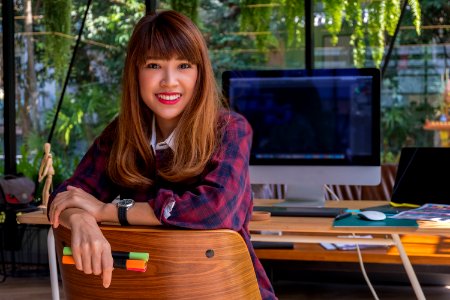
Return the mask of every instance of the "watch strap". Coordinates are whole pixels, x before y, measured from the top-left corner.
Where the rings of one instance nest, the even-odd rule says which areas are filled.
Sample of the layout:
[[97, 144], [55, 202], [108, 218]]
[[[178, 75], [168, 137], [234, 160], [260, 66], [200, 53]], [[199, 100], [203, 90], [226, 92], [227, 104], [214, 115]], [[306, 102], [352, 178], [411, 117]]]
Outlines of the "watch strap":
[[127, 220], [127, 208], [125, 207], [120, 207], [119, 205], [118, 210], [118, 215], [119, 223], [123, 226], [128, 226], [129, 224]]

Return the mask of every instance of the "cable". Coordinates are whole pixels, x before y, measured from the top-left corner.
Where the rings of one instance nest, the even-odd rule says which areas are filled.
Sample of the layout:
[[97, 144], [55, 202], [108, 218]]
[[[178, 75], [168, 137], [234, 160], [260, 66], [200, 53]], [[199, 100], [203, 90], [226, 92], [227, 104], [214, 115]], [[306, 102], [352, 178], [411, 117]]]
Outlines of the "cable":
[[[365, 280], [374, 298], [374, 299], [379, 300], [379, 298], [368, 277], [365, 269], [361, 252], [358, 243], [355, 243], [358, 256], [359, 264]], [[352, 234], [355, 239], [356, 237], [354, 233], [353, 232]]]
[[[379, 300], [379, 298], [368, 277], [365, 269], [363, 260], [360, 248], [358, 243], [355, 243], [356, 248], [358, 256], [358, 259], [363, 276], [374, 298], [374, 299]], [[340, 199], [332, 189], [326, 184], [324, 184], [324, 187], [336, 201], [340, 201]], [[354, 233], [353, 232], [352, 234], [355, 239], [356, 237]]]
[[328, 191], [332, 198], [337, 201], [341, 201], [341, 200], [331, 188], [326, 184], [324, 184], [324, 189], [325, 187], [326, 191]]

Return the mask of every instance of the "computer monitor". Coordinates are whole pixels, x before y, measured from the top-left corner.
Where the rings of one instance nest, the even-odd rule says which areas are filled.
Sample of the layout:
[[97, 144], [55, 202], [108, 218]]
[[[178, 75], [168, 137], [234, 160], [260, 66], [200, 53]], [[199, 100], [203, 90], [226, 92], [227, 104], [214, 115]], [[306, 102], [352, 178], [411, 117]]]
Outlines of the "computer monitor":
[[253, 139], [250, 161], [250, 179], [252, 183], [287, 184], [286, 206], [322, 206], [324, 202], [324, 184], [361, 185], [379, 185], [381, 175], [380, 158], [380, 72], [375, 68], [360, 69], [275, 70], [237, 70], [224, 72], [222, 79], [223, 92], [232, 109], [246, 117], [253, 129]]

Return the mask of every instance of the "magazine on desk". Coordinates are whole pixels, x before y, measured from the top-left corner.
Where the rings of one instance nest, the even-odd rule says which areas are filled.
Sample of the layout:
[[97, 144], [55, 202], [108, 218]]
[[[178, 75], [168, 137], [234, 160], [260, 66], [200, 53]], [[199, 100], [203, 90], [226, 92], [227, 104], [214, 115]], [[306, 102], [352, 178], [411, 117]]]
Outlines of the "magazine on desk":
[[411, 219], [423, 221], [430, 221], [450, 226], [450, 205], [442, 204], [435, 204], [429, 203], [425, 204], [418, 208], [405, 211], [398, 213], [390, 218], [403, 219]]

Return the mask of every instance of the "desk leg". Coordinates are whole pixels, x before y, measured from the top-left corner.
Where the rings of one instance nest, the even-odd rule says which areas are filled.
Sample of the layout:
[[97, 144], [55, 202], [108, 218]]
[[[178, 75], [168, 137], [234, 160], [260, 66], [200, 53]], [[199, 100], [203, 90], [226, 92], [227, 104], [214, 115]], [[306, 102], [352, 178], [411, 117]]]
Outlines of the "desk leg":
[[47, 240], [48, 250], [49, 262], [50, 274], [51, 286], [52, 296], [52, 300], [58, 300], [60, 299], [58, 278], [57, 261], [54, 236], [52, 228], [50, 227], [48, 234]]
[[396, 246], [398, 250], [403, 264], [408, 276], [412, 286], [416, 295], [417, 299], [421, 300], [425, 300], [426, 299], [416, 275], [414, 270], [408, 257], [405, 250], [404, 249], [400, 238], [398, 234], [391, 234], [391, 235]]

